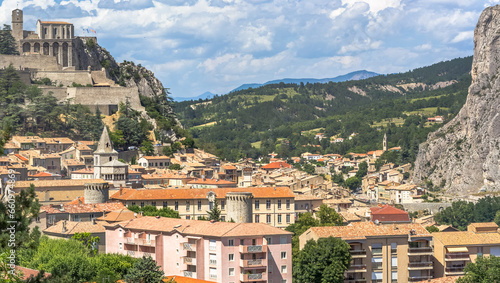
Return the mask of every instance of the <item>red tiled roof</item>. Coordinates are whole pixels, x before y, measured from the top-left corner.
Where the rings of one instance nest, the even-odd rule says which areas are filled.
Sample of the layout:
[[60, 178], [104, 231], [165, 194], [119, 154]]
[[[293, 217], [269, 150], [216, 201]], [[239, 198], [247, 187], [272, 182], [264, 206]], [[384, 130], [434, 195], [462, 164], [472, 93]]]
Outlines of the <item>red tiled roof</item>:
[[55, 175], [58, 176], [58, 175], [46, 172], [40, 172], [34, 175], [30, 175], [30, 177], [51, 177]]
[[212, 179], [194, 179], [196, 180], [189, 181], [188, 184], [195, 184], [212, 185], [238, 185], [234, 182], [224, 180]]
[[271, 163], [270, 163], [261, 167], [261, 169], [266, 169], [264, 170], [271, 169], [290, 168], [292, 168], [293, 167], [289, 164], [285, 162], [273, 162]]
[[373, 221], [377, 220], [381, 222], [408, 222], [410, 221], [408, 213], [402, 210], [401, 210], [389, 205], [385, 205], [385, 206], [378, 208], [380, 207], [372, 207], [370, 208], [371, 212], [371, 221]]
[[383, 225], [377, 225], [372, 222], [353, 222], [345, 226], [312, 227], [307, 231], [311, 230], [320, 238], [332, 237], [341, 238], [345, 240], [362, 239], [366, 239], [366, 237], [388, 236], [391, 235], [409, 235], [411, 230], [415, 230], [415, 236], [430, 236], [431, 234], [420, 224], [405, 224]]
[[77, 170], [71, 172], [71, 174], [93, 174], [94, 172], [93, 168], [86, 168]]
[[[40, 272], [40, 271], [24, 267], [18, 266], [16, 265], [15, 267], [17, 274], [22, 273], [22, 278], [21, 278], [23, 281], [26, 280], [31, 277], [36, 277]], [[48, 278], [52, 274], [45, 272], [44, 274], [44, 278]]]
[[16, 157], [23, 161], [27, 161], [29, 160], [25, 157], [19, 154], [14, 154]]
[[132, 189], [124, 188], [121, 196], [119, 190], [109, 198], [119, 200], [151, 200], [174, 199], [206, 199], [209, 192], [213, 191], [218, 199], [225, 199], [227, 192], [251, 192], [254, 198], [293, 198], [294, 196], [293, 192], [287, 187], [250, 187], [248, 188], [220, 188], [188, 189]]
[[45, 211], [50, 214], [57, 213], [69, 213], [73, 214], [78, 213], [85, 213], [96, 212], [111, 211], [118, 210], [126, 207], [120, 202], [114, 202], [112, 203], [108, 203], [88, 204], [82, 203], [84, 204], [63, 204], [63, 209], [61, 212], [60, 206], [43, 206], [39, 209]]
[[236, 170], [237, 168], [233, 165], [223, 165], [222, 168], [224, 168], [226, 170]]

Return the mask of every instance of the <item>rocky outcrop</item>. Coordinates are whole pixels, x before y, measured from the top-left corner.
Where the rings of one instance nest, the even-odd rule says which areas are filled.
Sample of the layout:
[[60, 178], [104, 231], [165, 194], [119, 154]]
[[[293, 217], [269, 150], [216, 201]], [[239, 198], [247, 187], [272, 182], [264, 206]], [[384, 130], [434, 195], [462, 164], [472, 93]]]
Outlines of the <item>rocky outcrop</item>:
[[494, 6], [484, 10], [480, 17], [474, 33], [475, 48], [471, 73], [472, 81], [466, 103], [456, 117], [437, 131], [429, 134], [427, 141], [420, 145], [419, 152], [415, 165], [413, 180], [418, 183], [426, 179], [432, 181], [435, 186], [443, 185], [448, 194], [467, 195], [481, 190], [492, 191], [500, 191], [500, 30], [500, 6]]

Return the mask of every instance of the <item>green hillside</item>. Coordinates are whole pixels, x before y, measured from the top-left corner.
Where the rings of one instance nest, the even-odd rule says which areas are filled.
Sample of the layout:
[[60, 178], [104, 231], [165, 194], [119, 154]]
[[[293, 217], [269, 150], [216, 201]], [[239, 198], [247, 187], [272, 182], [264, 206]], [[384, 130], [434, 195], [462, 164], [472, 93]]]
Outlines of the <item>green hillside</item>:
[[[322, 84], [281, 84], [268, 85], [254, 89], [242, 90], [208, 100], [174, 103], [175, 111], [184, 126], [193, 134], [198, 146], [229, 160], [236, 160], [243, 157], [260, 157], [274, 151], [284, 157], [298, 156], [303, 152], [336, 153], [359, 152], [380, 149], [383, 135], [387, 132], [390, 146], [401, 146], [405, 151], [401, 161], [413, 161], [417, 145], [424, 140], [429, 132], [443, 124], [427, 123], [427, 117], [439, 115], [449, 119], [457, 113], [465, 101], [470, 80], [469, 74], [472, 62], [472, 56], [439, 63], [404, 73], [378, 76], [364, 80]], [[314, 135], [305, 135], [300, 133], [323, 127], [326, 138], [321, 141], [314, 139]], [[342, 143], [329, 143], [330, 136], [342, 137], [346, 140]], [[353, 133], [359, 133], [351, 140], [347, 139]], [[320, 144], [320, 147], [308, 146]]]

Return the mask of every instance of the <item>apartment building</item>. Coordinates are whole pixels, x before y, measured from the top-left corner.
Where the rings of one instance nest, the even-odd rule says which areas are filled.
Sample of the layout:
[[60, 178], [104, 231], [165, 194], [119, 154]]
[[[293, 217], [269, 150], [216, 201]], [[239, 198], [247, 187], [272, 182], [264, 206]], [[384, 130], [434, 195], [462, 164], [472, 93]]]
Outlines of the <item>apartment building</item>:
[[385, 283], [394, 282], [414, 282], [432, 278], [433, 264], [432, 260], [433, 250], [431, 246], [432, 236], [421, 224], [401, 224], [377, 225], [372, 222], [354, 222], [344, 226], [322, 227], [313, 227], [304, 232], [299, 238], [301, 250], [307, 241], [330, 237], [340, 238], [349, 244], [352, 258], [351, 265], [345, 274], [345, 283], [364, 282], [381, 282]]
[[488, 223], [472, 223], [467, 227], [467, 231], [447, 232], [437, 232], [432, 234], [434, 239], [434, 252], [435, 264], [434, 271], [435, 277], [445, 277], [463, 275], [466, 263], [474, 262], [478, 256], [500, 256], [500, 234], [498, 231], [498, 225], [493, 222]]
[[160, 209], [164, 207], [168, 207], [179, 212], [182, 219], [199, 219], [203, 217], [207, 217], [207, 211], [211, 210], [213, 206], [213, 202], [209, 198], [210, 194], [214, 194], [221, 210], [221, 216], [223, 221], [228, 221], [231, 219], [226, 219], [227, 215], [227, 205], [226, 194], [229, 192], [251, 192], [253, 197], [250, 202], [252, 213], [252, 218], [254, 223], [266, 223], [276, 227], [284, 228], [295, 222], [294, 195], [288, 187], [253, 187], [251, 188], [223, 188], [201, 189], [130, 189], [124, 188], [109, 197], [110, 199], [120, 201], [126, 206], [133, 205], [138, 205], [142, 207], [148, 205], [153, 205]]
[[143, 217], [106, 226], [106, 253], [128, 254], [133, 257], [151, 256], [167, 275], [176, 275], [221, 283], [260, 282], [292, 283], [292, 253], [291, 245], [292, 233], [261, 223], [240, 223], [216, 222], [178, 219], [159, 217]]

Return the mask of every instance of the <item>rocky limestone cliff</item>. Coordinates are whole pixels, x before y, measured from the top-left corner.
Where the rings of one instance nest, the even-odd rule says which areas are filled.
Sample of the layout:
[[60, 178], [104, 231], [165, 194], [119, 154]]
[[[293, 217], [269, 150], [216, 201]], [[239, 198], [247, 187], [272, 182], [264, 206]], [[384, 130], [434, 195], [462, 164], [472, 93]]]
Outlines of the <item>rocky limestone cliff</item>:
[[437, 131], [429, 134], [427, 141], [420, 146], [413, 177], [414, 183], [420, 183], [427, 178], [438, 186], [443, 185], [448, 194], [459, 195], [467, 195], [481, 190], [492, 191], [500, 191], [500, 30], [500, 6], [493, 6], [485, 9], [481, 15], [475, 30], [474, 37], [475, 48], [471, 73], [472, 79], [466, 103], [456, 117]]

